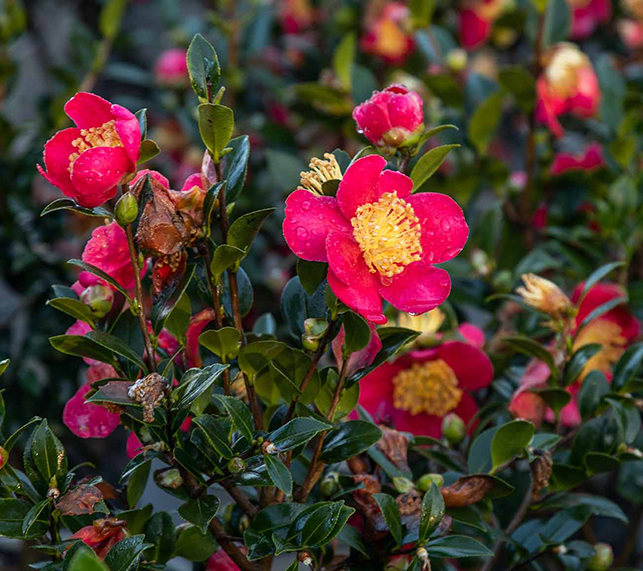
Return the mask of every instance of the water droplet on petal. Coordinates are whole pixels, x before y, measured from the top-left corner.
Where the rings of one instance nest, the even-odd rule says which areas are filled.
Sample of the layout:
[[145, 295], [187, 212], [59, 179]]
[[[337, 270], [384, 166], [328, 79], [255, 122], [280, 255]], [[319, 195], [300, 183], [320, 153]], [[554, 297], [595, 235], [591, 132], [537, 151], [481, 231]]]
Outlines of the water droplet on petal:
[[448, 248], [442, 255], [441, 259], [445, 261], [451, 259], [456, 256], [458, 255], [461, 250], [460, 248]]
[[450, 230], [451, 226], [451, 225], [448, 219], [447, 220], [446, 218], [441, 220], [441, 226], [442, 230], [446, 232]]
[[301, 226], [296, 229], [296, 233], [298, 237], [303, 239], [304, 238], [308, 235], [308, 230], [302, 226]]
[[306, 201], [302, 202], [301, 206], [303, 210], [307, 211], [310, 209], [311, 205], [309, 201]]
[[393, 281], [391, 277], [383, 275], [380, 278], [382, 285], [386, 287], [391, 285]]

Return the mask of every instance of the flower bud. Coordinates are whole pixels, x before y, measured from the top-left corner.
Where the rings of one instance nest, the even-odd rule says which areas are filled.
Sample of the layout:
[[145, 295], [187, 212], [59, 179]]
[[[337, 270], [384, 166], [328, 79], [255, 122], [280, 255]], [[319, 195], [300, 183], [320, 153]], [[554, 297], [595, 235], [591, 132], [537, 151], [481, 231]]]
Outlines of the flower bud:
[[611, 567], [614, 559], [612, 547], [608, 544], [604, 543], [598, 543], [594, 545], [595, 554], [588, 560], [587, 570], [592, 571], [606, 571]]
[[155, 79], [160, 85], [168, 87], [177, 88], [187, 87], [189, 83], [186, 55], [186, 50], [181, 48], [174, 48], [163, 51], [156, 61], [154, 68]]
[[405, 554], [400, 556], [396, 556], [391, 558], [386, 564], [383, 571], [404, 571], [408, 568], [409, 558]]
[[442, 487], [444, 483], [444, 479], [441, 474], [433, 473], [427, 473], [420, 478], [417, 483], [417, 487], [423, 492], [427, 492], [430, 488], [433, 483], [438, 487]]
[[410, 480], [406, 478], [402, 477], [393, 477], [393, 484], [396, 491], [402, 494], [407, 493], [415, 489], [414, 483]]
[[118, 200], [114, 211], [116, 219], [119, 225], [123, 227], [133, 223], [136, 219], [138, 215], [138, 204], [134, 195], [130, 193], [126, 193]]
[[8, 462], [9, 454], [1, 445], [0, 448], [0, 469], [2, 469], [6, 464]]
[[461, 71], [466, 68], [467, 63], [468, 59], [467, 52], [461, 48], [457, 48], [452, 50], [447, 54], [446, 59], [446, 63], [448, 67], [452, 71], [457, 72]]
[[525, 303], [532, 307], [550, 315], [556, 319], [560, 319], [570, 314], [573, 308], [571, 301], [556, 284], [542, 277], [530, 273], [521, 275], [524, 286], [517, 288], [516, 292], [522, 297]]
[[242, 458], [238, 457], [234, 457], [228, 462], [227, 467], [228, 471], [232, 474], [238, 474], [244, 472], [246, 468], [246, 463]]
[[85, 304], [90, 308], [93, 316], [99, 319], [108, 314], [112, 307], [114, 296], [113, 289], [105, 285], [96, 284], [85, 289], [82, 293], [80, 299]]
[[330, 472], [325, 476], [320, 485], [320, 489], [322, 493], [325, 497], [329, 497], [333, 495], [338, 491], [339, 487], [339, 474], [336, 472]]
[[315, 351], [317, 350], [322, 339], [326, 333], [329, 325], [327, 320], [322, 319], [310, 318], [305, 320], [304, 325], [304, 333], [302, 336], [302, 343], [305, 349], [311, 351]]
[[158, 472], [155, 475], [155, 481], [157, 485], [163, 488], [178, 489], [183, 485], [184, 481], [178, 469], [174, 468]]
[[443, 418], [442, 427], [442, 434], [450, 444], [455, 445], [459, 444], [464, 438], [466, 434], [466, 427], [464, 421], [456, 413], [449, 413]]

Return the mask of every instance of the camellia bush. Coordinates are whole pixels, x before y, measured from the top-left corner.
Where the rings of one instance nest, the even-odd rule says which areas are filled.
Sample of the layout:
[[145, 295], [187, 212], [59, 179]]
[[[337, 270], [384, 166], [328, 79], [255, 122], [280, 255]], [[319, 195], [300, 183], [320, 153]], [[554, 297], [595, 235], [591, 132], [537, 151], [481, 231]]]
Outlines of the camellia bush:
[[[0, 396], [0, 536], [29, 543], [33, 568], [48, 571], [122, 571], [171, 569], [176, 557], [208, 571], [477, 570], [625, 571], [643, 568], [642, 342], [643, 246], [640, 154], [643, 130], [643, 5], [640, 1], [472, 0], [459, 4], [414, 0], [369, 4], [360, 41], [352, 28], [355, 3], [343, 3], [332, 21], [343, 33], [321, 49], [333, 52], [319, 80], [294, 81], [290, 92], [304, 120], [278, 120], [317, 153], [280, 200], [258, 196], [257, 189], [290, 184], [299, 163], [289, 153], [258, 143], [264, 164], [253, 159], [256, 134], [239, 78], [242, 32], [255, 39], [262, 16], [252, 12], [246, 29], [232, 13], [225, 58], [199, 33], [187, 48], [165, 51], [154, 69], [160, 85], [182, 91], [180, 118], [200, 136], [199, 168], [177, 186], [152, 166], [163, 150], [147, 128], [155, 110], [134, 111], [82, 89], [65, 102], [63, 125], [46, 143], [38, 171], [59, 193], [42, 211], [41, 225], [53, 216], [87, 217], [95, 223], [79, 259], [70, 259], [77, 281], [53, 286], [47, 305], [75, 321], [48, 341], [66, 358], [84, 360], [84, 382], [65, 404], [61, 420], [36, 417], [9, 431], [15, 387]], [[102, 475], [109, 467], [83, 461], [75, 467], [56, 427], [60, 421], [79, 439], [109, 439], [126, 429], [128, 461], [117, 479]], [[305, 42], [323, 8], [295, 0], [278, 4], [279, 23], [288, 36]], [[293, 262], [288, 282], [256, 301], [251, 274], [266, 283], [257, 260], [270, 250]], [[109, 2], [104, 22], [106, 50], [115, 39], [125, 2]], [[141, 501], [149, 484], [180, 501], [178, 509]], [[0, 374], [9, 375], [15, 364], [1, 362]]]

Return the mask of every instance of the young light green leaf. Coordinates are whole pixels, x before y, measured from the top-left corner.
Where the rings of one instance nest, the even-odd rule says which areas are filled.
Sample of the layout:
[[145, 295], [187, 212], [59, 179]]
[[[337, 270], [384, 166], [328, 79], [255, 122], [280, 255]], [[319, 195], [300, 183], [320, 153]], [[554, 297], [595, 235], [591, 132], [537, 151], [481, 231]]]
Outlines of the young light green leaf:
[[413, 168], [410, 177], [413, 181], [414, 192], [420, 189], [425, 182], [434, 174], [444, 161], [451, 150], [461, 146], [458, 144], [450, 144], [436, 147], [431, 149], [422, 155]]
[[211, 155], [214, 162], [220, 163], [221, 154], [231, 139], [234, 127], [234, 112], [226, 106], [209, 103], [203, 103], [198, 107], [199, 129], [203, 142]]
[[535, 431], [534, 425], [530, 422], [522, 420], [515, 420], [500, 427], [494, 435], [491, 441], [492, 472], [499, 468], [502, 464], [523, 453], [525, 449], [532, 441]]

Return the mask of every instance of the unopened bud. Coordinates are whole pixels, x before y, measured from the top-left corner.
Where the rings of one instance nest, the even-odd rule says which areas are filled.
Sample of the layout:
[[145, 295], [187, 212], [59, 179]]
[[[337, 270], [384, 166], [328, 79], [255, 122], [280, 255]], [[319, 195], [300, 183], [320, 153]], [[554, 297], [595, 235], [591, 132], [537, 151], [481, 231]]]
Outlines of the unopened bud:
[[339, 474], [336, 472], [330, 472], [325, 476], [320, 485], [320, 489], [322, 493], [325, 497], [329, 497], [333, 495], [338, 491], [339, 487]]
[[134, 222], [138, 215], [138, 204], [134, 195], [126, 192], [118, 201], [115, 207], [114, 212], [117, 221], [120, 226], [124, 227]]
[[425, 548], [421, 547], [416, 550], [416, 555], [418, 559], [421, 563], [421, 569], [424, 571], [431, 571], [431, 566], [429, 558], [428, 552]]
[[565, 293], [555, 284], [551, 281], [531, 273], [520, 276], [525, 286], [516, 289], [516, 293], [522, 297], [525, 303], [532, 307], [550, 315], [555, 318], [559, 319], [569, 314], [573, 308], [572, 303]]
[[328, 320], [313, 318], [305, 319], [304, 326], [304, 333], [302, 336], [302, 343], [305, 349], [312, 351], [316, 351], [319, 346], [321, 340], [327, 332], [329, 325]]
[[471, 263], [473, 267], [477, 274], [481, 276], [485, 276], [489, 275], [491, 271], [491, 267], [489, 257], [486, 252], [480, 249], [475, 249], [471, 256]]
[[304, 551], [303, 551], [298, 554], [298, 560], [305, 565], [309, 567], [313, 565], [313, 560], [311, 556], [308, 552]]
[[455, 445], [459, 444], [464, 438], [466, 434], [466, 427], [464, 421], [456, 413], [449, 413], [443, 418], [442, 425], [442, 434], [450, 444]]
[[184, 481], [178, 469], [174, 468], [159, 472], [155, 476], [155, 480], [158, 485], [163, 488], [178, 489], [183, 485]]
[[567, 547], [565, 545], [561, 544], [556, 546], [551, 550], [556, 554], [559, 555], [565, 555], [568, 551]]
[[48, 489], [47, 494], [47, 498], [51, 499], [55, 499], [59, 498], [60, 494], [60, 493], [59, 489], [55, 487], [52, 487]]
[[598, 543], [593, 546], [595, 553], [588, 561], [588, 565], [587, 567], [589, 571], [607, 571], [612, 565], [614, 558], [612, 547], [608, 544], [604, 543]]
[[278, 453], [278, 449], [276, 447], [273, 443], [269, 441], [265, 441], [262, 445], [262, 453], [270, 455], [274, 455]]
[[0, 469], [2, 469], [7, 463], [9, 458], [9, 454], [6, 450], [6, 449], [1, 446], [0, 447]]
[[461, 71], [466, 68], [467, 63], [468, 59], [467, 52], [461, 48], [457, 48], [452, 50], [447, 54], [446, 59], [446, 63], [448, 67], [452, 71], [457, 72]]
[[245, 471], [246, 467], [246, 463], [242, 458], [238, 457], [234, 457], [228, 462], [227, 467], [228, 471], [232, 474], [239, 474]]
[[384, 571], [405, 571], [408, 567], [408, 561], [407, 556], [403, 555], [394, 557], [389, 560], [384, 568]]
[[441, 474], [433, 473], [427, 473], [420, 478], [417, 483], [417, 487], [423, 492], [427, 492], [430, 488], [432, 484], [435, 484], [438, 488], [442, 487], [444, 483], [444, 479]]
[[82, 292], [80, 300], [90, 308], [93, 316], [99, 319], [108, 314], [112, 307], [114, 296], [114, 292], [109, 286], [97, 284], [88, 287]]
[[250, 519], [247, 514], [242, 514], [239, 518], [238, 524], [239, 532], [243, 533], [243, 532], [249, 528], [251, 523]]
[[409, 492], [416, 488], [415, 487], [414, 483], [410, 480], [406, 478], [402, 477], [393, 477], [393, 484], [396, 491], [402, 494], [408, 493]]

